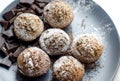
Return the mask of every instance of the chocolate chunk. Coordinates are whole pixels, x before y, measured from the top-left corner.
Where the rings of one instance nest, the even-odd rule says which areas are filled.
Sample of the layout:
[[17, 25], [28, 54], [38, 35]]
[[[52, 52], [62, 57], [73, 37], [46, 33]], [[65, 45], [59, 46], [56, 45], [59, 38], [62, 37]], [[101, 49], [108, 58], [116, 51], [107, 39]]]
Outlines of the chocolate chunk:
[[[13, 31], [13, 27], [11, 27], [7, 30], [3, 30], [2, 33], [4, 35], [8, 37], [9, 38], [15, 37], [14, 36]], [[12, 26], [13, 26], [13, 25], [12, 24]]]
[[27, 4], [32, 5], [30, 4], [34, 3], [34, 0], [20, 0], [20, 3], [23, 4]]
[[43, 9], [40, 9], [37, 5], [33, 4], [32, 4], [31, 8], [39, 15], [42, 15], [43, 11]]
[[24, 12], [23, 13], [25, 12], [27, 8], [25, 7], [18, 9], [14, 9], [14, 11], [16, 15], [20, 12]]
[[17, 50], [13, 53], [11, 53], [9, 58], [14, 64], [16, 62], [17, 58], [21, 52], [26, 48], [22, 46], [18, 47]]
[[19, 9], [25, 7], [23, 5], [19, 4], [17, 4], [16, 7], [16, 9]]
[[6, 47], [8, 51], [10, 51], [15, 49], [20, 45], [14, 44], [10, 44], [6, 42], [5, 43]]
[[8, 22], [10, 21], [1, 20], [0, 23], [4, 28], [5, 30], [8, 29], [10, 23]]
[[48, 3], [52, 1], [50, 0], [35, 0], [36, 2], [43, 3]]
[[3, 18], [8, 21], [14, 17], [15, 15], [14, 11], [12, 10], [9, 11], [3, 14]]
[[31, 9], [35, 10], [37, 7], [37, 5], [36, 4], [32, 4], [31, 7]]
[[8, 68], [12, 65], [12, 63], [9, 59], [9, 55], [8, 55], [3, 59], [2, 60], [0, 63], [1, 66]]
[[44, 3], [36, 3], [36, 5], [42, 9], [47, 5]]
[[4, 37], [0, 34], [0, 49], [2, 47], [5, 42], [5, 41]]
[[31, 9], [29, 9], [24, 12], [26, 13], [30, 13], [35, 14], [35, 12]]
[[2, 52], [7, 56], [9, 54], [7, 49], [6, 48], [4, 44], [1, 48]]
[[15, 51], [13, 55], [14, 57], [18, 57], [18, 55], [26, 48], [22, 46], [21, 46], [19, 47], [18, 47], [16, 51]]
[[[11, 24], [8, 26], [11, 26], [13, 23], [16, 17], [15, 15], [9, 22]], [[11, 28], [12, 27], [10, 27], [10, 28]]]
[[42, 15], [43, 11], [44, 10], [39, 8], [39, 7], [35, 7], [37, 8], [35, 9], [38, 15]]

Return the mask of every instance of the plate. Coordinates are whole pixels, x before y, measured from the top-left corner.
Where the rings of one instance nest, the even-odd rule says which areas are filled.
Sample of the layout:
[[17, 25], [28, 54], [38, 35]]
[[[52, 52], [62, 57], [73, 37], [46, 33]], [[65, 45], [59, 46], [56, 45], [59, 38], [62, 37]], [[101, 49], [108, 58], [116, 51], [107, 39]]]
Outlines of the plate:
[[[120, 49], [119, 51], [120, 46], [120, 42], [118, 34], [114, 24], [110, 18], [107, 14], [101, 7], [91, 0], [64, 0], [69, 3], [73, 9], [74, 13], [75, 16], [73, 21], [70, 26], [65, 29], [66, 32], [72, 31], [74, 36], [75, 37], [82, 34], [88, 33], [96, 35], [97, 38], [102, 42], [104, 46], [104, 50], [102, 55], [98, 61], [96, 63], [96, 67], [92, 68], [94, 69], [88, 70], [86, 71], [85, 76], [84, 76], [82, 81], [112, 81], [116, 72], [118, 68], [120, 53]], [[44, 75], [40, 77], [34, 78], [29, 78], [24, 76], [20, 74], [17, 68], [16, 64], [14, 64], [8, 69], [6, 69], [2, 67], [0, 67], [0, 81], [50, 81], [52, 77], [51, 73], [53, 72], [50, 70]], [[14, 7], [18, 2], [18, 0], [15, 0], [9, 5], [1, 12], [0, 17], [2, 20], [2, 14]], [[2, 60], [2, 57], [0, 57], [0, 60]], [[0, 55], [2, 55], [1, 53]]]

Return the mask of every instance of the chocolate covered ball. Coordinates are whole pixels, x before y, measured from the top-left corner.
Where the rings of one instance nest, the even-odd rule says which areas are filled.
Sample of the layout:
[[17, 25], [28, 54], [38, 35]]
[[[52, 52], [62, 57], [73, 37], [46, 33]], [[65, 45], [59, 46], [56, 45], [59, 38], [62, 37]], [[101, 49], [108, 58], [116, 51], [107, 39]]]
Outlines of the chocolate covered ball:
[[40, 18], [36, 15], [29, 13], [23, 13], [19, 15], [14, 21], [14, 31], [15, 35], [19, 38], [17, 39], [20, 39], [24, 41], [30, 41], [34, 40], [38, 37], [39, 37], [42, 32], [44, 28], [44, 25]]
[[79, 35], [81, 36], [77, 37], [73, 40], [72, 47], [73, 56], [75, 57], [80, 61], [84, 63], [91, 63], [97, 61], [101, 55], [103, 51], [103, 45], [94, 35], [90, 34], [82, 34], [84, 35]]
[[47, 72], [50, 67], [51, 62], [49, 57], [45, 52], [40, 49], [36, 47], [30, 47], [26, 49], [22, 52], [20, 54], [17, 59], [17, 65], [19, 69], [19, 70], [22, 74], [27, 76], [30, 77], [35, 77], [40, 76], [46, 73], [47, 73]]
[[71, 24], [71, 23], [73, 20], [74, 16], [73, 12], [71, 8], [67, 3], [60, 0], [55, 0], [51, 2], [44, 8], [44, 10], [43, 14], [46, 21], [49, 25], [55, 28], [64, 28]]
[[43, 32], [40, 37], [39, 41], [41, 48], [45, 51], [50, 55], [63, 55], [68, 49], [70, 45], [70, 39], [67, 33], [60, 29], [54, 28], [50, 29], [49, 29]]
[[83, 78], [85, 71], [84, 67], [78, 60], [71, 56], [64, 56], [60, 58], [54, 63], [53, 68], [53, 74], [54, 78], [58, 81], [81, 81], [82, 77]]

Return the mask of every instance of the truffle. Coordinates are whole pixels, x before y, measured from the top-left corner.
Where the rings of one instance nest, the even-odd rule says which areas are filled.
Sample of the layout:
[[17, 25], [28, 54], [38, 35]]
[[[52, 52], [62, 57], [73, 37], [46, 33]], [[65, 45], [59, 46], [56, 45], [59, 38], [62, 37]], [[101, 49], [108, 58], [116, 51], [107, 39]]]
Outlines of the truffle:
[[90, 34], [85, 34], [81, 35], [77, 37], [73, 40], [72, 47], [72, 52], [74, 53], [72, 53], [74, 57], [75, 57], [80, 61], [84, 63], [90, 63], [94, 62], [99, 59], [99, 58], [101, 55], [103, 51], [103, 45], [102, 44], [94, 35]]
[[55, 78], [56, 79], [58, 80], [56, 81], [81, 81], [82, 77], [83, 78], [85, 71], [84, 67], [78, 60], [71, 56], [64, 56], [60, 58], [54, 63], [53, 68], [53, 75]]
[[70, 39], [67, 33], [66, 34], [63, 30], [55, 28], [51, 28], [53, 29], [49, 29], [45, 31], [42, 33], [40, 38], [39, 41], [41, 48], [45, 51], [50, 55], [63, 55], [68, 49], [70, 45]]
[[51, 62], [49, 57], [45, 52], [40, 49], [36, 47], [30, 47], [26, 49], [22, 52], [20, 54], [17, 59], [17, 64], [20, 72], [24, 75], [25, 75], [29, 77], [35, 77], [45, 74], [43, 73], [47, 73], [48, 69], [50, 68], [50, 64]]
[[44, 25], [40, 18], [36, 15], [29, 13], [22, 13], [24, 14], [20, 14], [14, 21], [14, 30], [15, 34], [18, 38], [19, 39], [23, 40], [24, 41], [30, 41], [34, 40], [38, 37], [39, 37], [42, 32], [44, 28]]
[[60, 0], [55, 0], [51, 2], [46, 6], [45, 7], [43, 13], [44, 17], [46, 21], [51, 27], [58, 28], [64, 28], [68, 26], [72, 21], [74, 17], [74, 16], [73, 12], [71, 8], [67, 3]]

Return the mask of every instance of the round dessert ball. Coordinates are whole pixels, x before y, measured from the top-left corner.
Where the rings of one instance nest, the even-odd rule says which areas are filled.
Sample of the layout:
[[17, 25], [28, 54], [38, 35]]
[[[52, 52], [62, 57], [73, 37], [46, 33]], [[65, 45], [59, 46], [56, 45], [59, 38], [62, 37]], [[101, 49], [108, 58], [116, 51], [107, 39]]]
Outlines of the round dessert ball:
[[70, 45], [70, 39], [67, 33], [60, 29], [54, 28], [50, 29], [49, 29], [45, 31], [42, 33], [40, 38], [39, 41], [41, 48], [45, 51], [50, 55], [63, 55], [68, 49]]
[[17, 59], [17, 65], [19, 69], [19, 70], [22, 74], [27, 76], [30, 77], [35, 77], [40, 76], [46, 73], [47, 73], [47, 72], [50, 67], [51, 62], [49, 57], [45, 52], [40, 49], [36, 47], [30, 47], [26, 49], [22, 52], [20, 54]]
[[53, 75], [55, 78], [56, 79], [58, 80], [56, 81], [81, 81], [82, 77], [83, 78], [85, 71], [84, 67], [78, 60], [71, 56], [64, 56], [60, 58], [54, 63], [53, 68]]
[[34, 40], [38, 37], [39, 37], [42, 32], [44, 28], [44, 25], [40, 18], [36, 15], [29, 13], [23, 13], [19, 15], [14, 21], [14, 31], [15, 35], [19, 38], [17, 39], [20, 39], [24, 41], [30, 41]]
[[103, 51], [103, 46], [101, 42], [93, 35], [91, 34], [84, 34], [80, 36], [75, 38], [73, 41], [72, 46], [73, 56], [75, 57], [80, 61], [84, 63], [90, 63], [94, 62], [99, 59], [99, 58], [101, 55]]
[[43, 14], [46, 21], [51, 27], [58, 28], [64, 28], [71, 24], [71, 23], [73, 20], [74, 16], [73, 12], [71, 8], [67, 3], [60, 0], [55, 0], [51, 2], [44, 8]]

